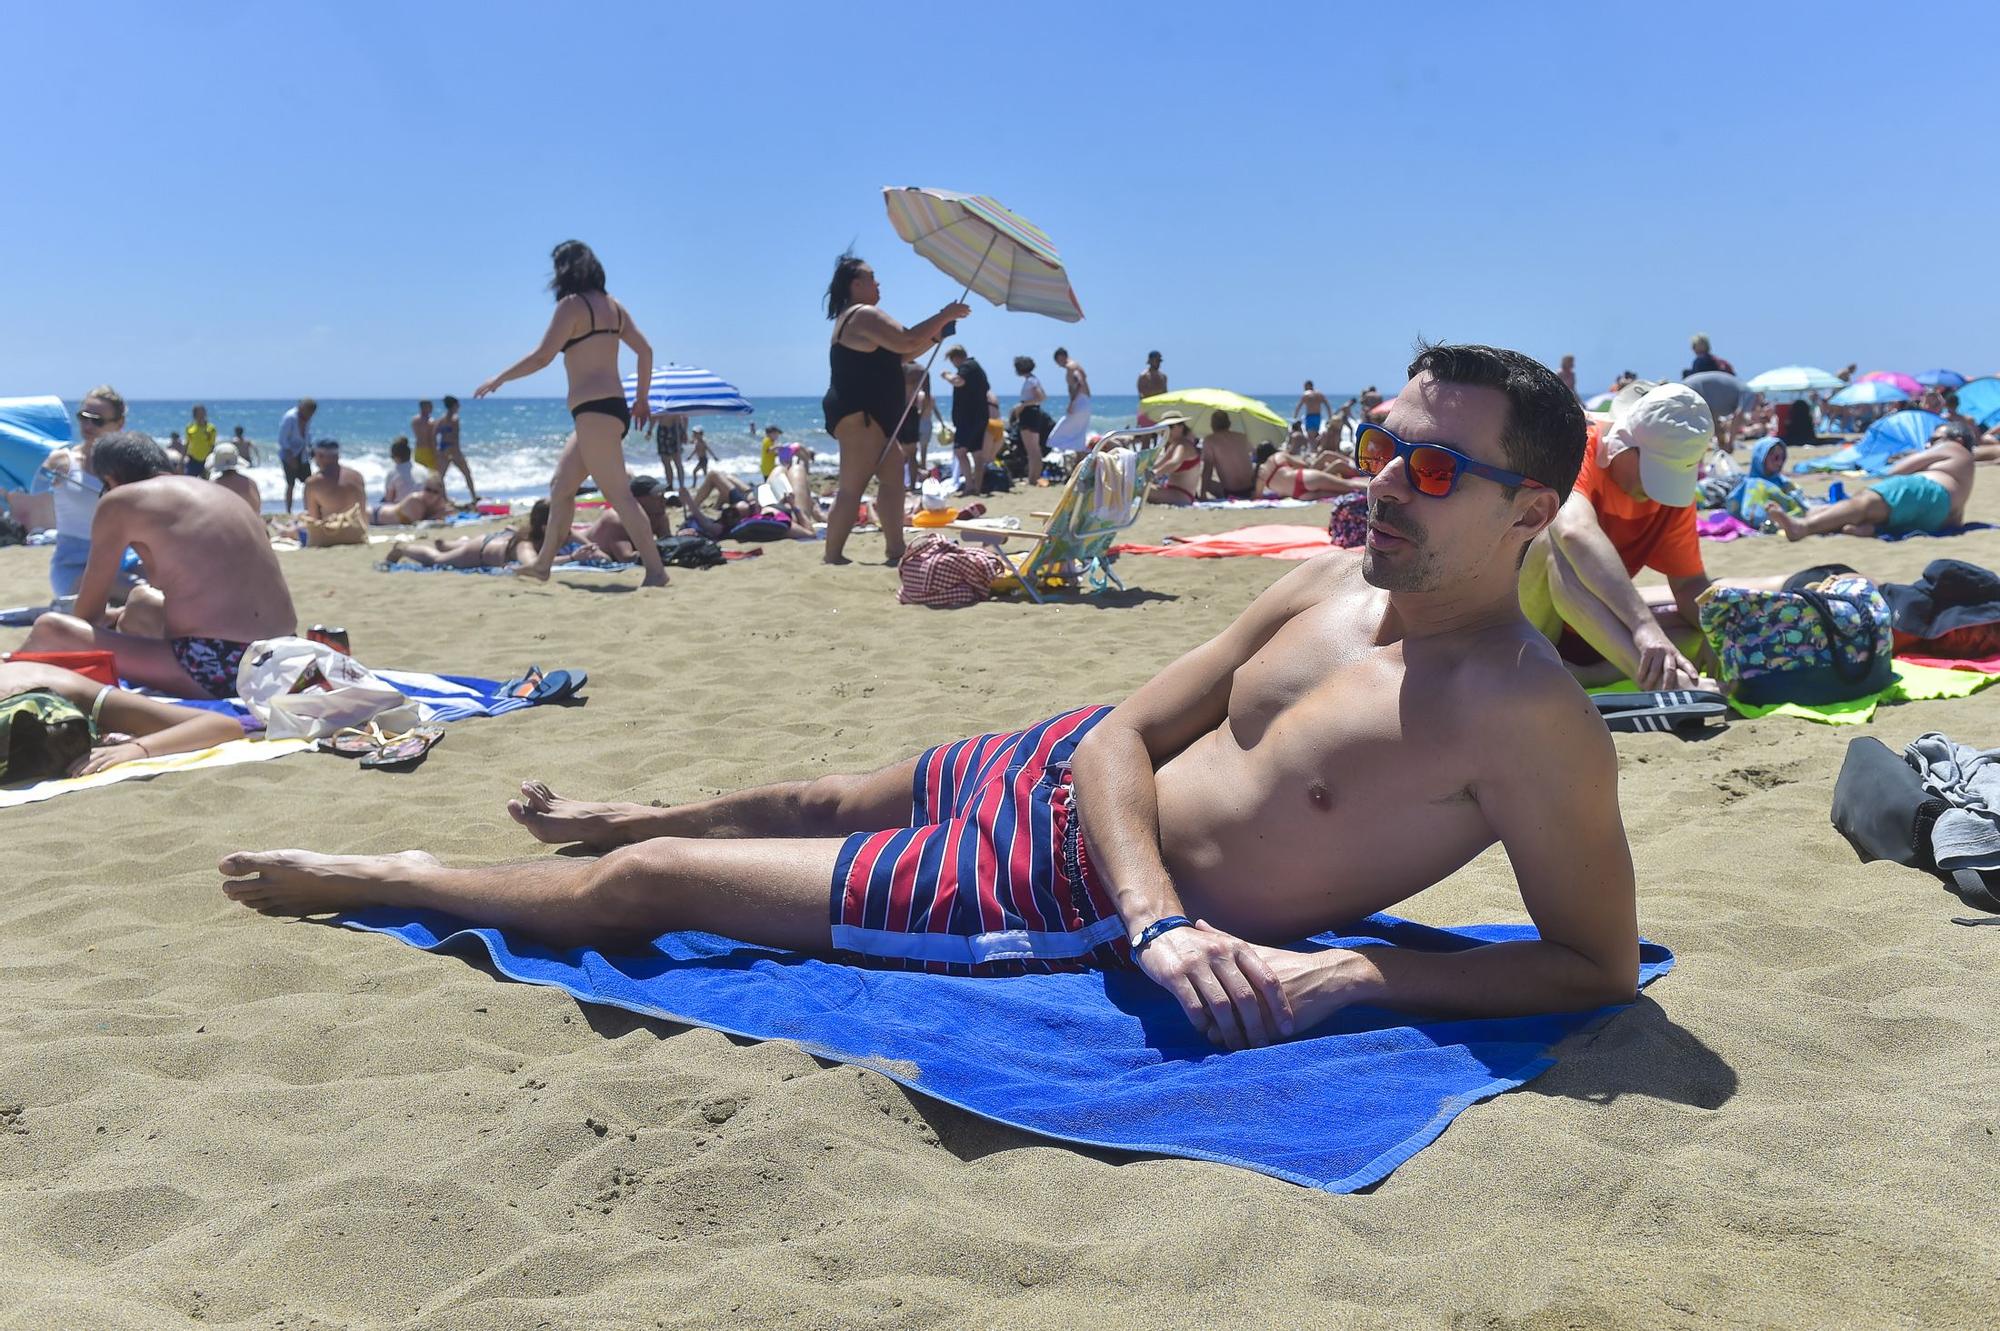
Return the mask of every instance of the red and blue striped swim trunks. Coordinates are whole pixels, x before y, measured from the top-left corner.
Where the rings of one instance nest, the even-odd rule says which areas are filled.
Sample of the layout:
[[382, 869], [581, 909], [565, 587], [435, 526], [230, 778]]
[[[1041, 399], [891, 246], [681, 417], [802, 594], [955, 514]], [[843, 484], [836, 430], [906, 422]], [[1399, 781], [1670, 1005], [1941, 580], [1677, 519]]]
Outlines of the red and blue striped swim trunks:
[[1111, 709], [1099, 706], [1067, 712], [1020, 731], [980, 736], [925, 751], [913, 779], [913, 809], [910, 827], [849, 836], [839, 852], [831, 890], [832, 944], [878, 967], [986, 977], [1127, 965], [1127, 943], [1114, 904], [1090, 869], [1075, 809], [1069, 765], [1076, 746]]

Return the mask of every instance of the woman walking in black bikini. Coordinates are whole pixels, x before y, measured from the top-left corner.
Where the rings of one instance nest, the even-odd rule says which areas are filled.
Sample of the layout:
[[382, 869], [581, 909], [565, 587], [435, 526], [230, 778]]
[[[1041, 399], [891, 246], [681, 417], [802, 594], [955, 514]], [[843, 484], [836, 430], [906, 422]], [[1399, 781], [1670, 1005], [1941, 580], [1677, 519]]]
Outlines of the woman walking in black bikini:
[[947, 325], [970, 314], [969, 306], [955, 302], [914, 327], [906, 328], [875, 306], [881, 290], [870, 265], [849, 252], [839, 258], [825, 298], [828, 317], [835, 321], [830, 350], [830, 386], [824, 400], [825, 426], [839, 444], [839, 487], [828, 522], [823, 560], [832, 565], [849, 563], [842, 552], [871, 476], [877, 481], [877, 509], [890, 565], [900, 562], [904, 544], [904, 453], [889, 446], [889, 436], [904, 416], [907, 399], [903, 363], [942, 339]]
[[[533, 561], [520, 567], [521, 575], [545, 581], [561, 546], [569, 539], [576, 493], [586, 476], [594, 480], [628, 532], [646, 532], [651, 527], [632, 493], [623, 455], [623, 437], [635, 421], [643, 427], [649, 418], [648, 392], [653, 366], [653, 351], [622, 305], [606, 293], [603, 267], [588, 246], [572, 239], [557, 246], [552, 254], [554, 274], [550, 284], [558, 303], [541, 345], [514, 365], [479, 386], [474, 396], [486, 397], [508, 381], [534, 374], [562, 354], [568, 378], [568, 402], [576, 426], [558, 461], [550, 490], [551, 511], [546, 537]], [[621, 341], [636, 353], [639, 389], [634, 406], [627, 406], [618, 372], [618, 346]], [[637, 550], [646, 571], [642, 586], [663, 586], [669, 580], [655, 545], [643, 540]]]

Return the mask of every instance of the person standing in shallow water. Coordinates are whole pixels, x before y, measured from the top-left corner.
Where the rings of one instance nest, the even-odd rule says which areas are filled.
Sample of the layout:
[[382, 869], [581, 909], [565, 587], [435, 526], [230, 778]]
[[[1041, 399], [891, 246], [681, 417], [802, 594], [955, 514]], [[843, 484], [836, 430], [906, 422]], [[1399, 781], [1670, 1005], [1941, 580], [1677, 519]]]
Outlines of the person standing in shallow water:
[[[653, 350], [622, 304], [606, 293], [604, 268], [589, 247], [579, 240], [560, 243], [551, 254], [554, 271], [549, 287], [556, 297], [556, 310], [538, 348], [476, 389], [475, 397], [487, 397], [505, 383], [537, 372], [562, 354], [568, 381], [567, 399], [576, 427], [559, 457], [550, 490], [551, 513], [546, 537], [533, 562], [521, 566], [521, 575], [545, 582], [562, 544], [568, 541], [577, 490], [586, 476], [593, 479], [628, 531], [647, 531], [650, 525], [632, 493], [623, 454], [623, 438], [634, 422], [646, 426], [650, 415], [647, 395], [641, 391], [628, 407], [618, 372], [618, 345], [630, 346], [637, 359], [637, 383], [649, 384], [653, 367]], [[669, 579], [655, 545], [641, 541], [637, 551], [645, 570], [642, 586], [665, 586]]]
[[955, 301], [914, 327], [906, 328], [877, 307], [881, 289], [870, 264], [850, 252], [839, 257], [825, 297], [825, 310], [834, 325], [829, 351], [830, 385], [823, 401], [826, 429], [839, 445], [839, 487], [828, 522], [823, 560], [829, 564], [847, 564], [843, 545], [856, 522], [862, 498], [871, 477], [877, 482], [877, 501], [889, 564], [899, 563], [903, 553], [904, 454], [888, 446], [908, 406], [902, 365], [943, 339], [946, 326], [970, 315], [970, 307]]

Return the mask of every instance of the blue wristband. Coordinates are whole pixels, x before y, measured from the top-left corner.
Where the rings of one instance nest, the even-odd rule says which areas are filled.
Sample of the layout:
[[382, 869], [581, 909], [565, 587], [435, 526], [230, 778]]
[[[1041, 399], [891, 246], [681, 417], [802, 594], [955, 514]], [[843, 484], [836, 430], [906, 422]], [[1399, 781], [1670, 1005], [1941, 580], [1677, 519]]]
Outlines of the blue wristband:
[[1135, 957], [1145, 948], [1162, 935], [1178, 928], [1193, 927], [1194, 921], [1183, 915], [1170, 915], [1158, 919], [1142, 930], [1131, 946], [1132, 953]]

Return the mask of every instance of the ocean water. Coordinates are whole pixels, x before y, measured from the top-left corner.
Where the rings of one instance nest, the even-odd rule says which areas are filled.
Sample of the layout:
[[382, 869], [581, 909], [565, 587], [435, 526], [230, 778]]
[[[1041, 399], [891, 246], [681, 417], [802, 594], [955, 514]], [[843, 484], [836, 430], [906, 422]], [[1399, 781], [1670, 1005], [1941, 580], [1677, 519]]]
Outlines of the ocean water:
[[[462, 403], [462, 444], [482, 496], [517, 498], [545, 494], [556, 460], [572, 424], [563, 399], [499, 396]], [[753, 416], [697, 416], [722, 467], [740, 475], [756, 470], [763, 426], [778, 425], [786, 442], [803, 442], [817, 451], [820, 471], [831, 471], [839, 449], [825, 430], [819, 397], [758, 398]], [[413, 399], [319, 399], [312, 435], [340, 439], [344, 463], [359, 470], [375, 495], [388, 471], [390, 440], [406, 434], [417, 405]], [[256, 448], [258, 464], [248, 469], [270, 507], [282, 508], [283, 485], [275, 445], [280, 418], [295, 401], [204, 399], [210, 420], [226, 440], [240, 424]], [[127, 423], [164, 443], [188, 423], [193, 399], [129, 401]], [[1137, 415], [1138, 397], [1099, 395], [1093, 398], [1092, 428], [1101, 431], [1132, 425]], [[661, 465], [651, 443], [635, 431], [626, 440], [626, 459], [635, 474], [659, 474]], [[1296, 395], [1274, 394], [1262, 399], [1282, 414], [1296, 401]], [[446, 478], [448, 491], [456, 500], [465, 498], [464, 481], [454, 469]], [[1060, 418], [1060, 401], [1050, 401], [1051, 413]], [[1013, 405], [1012, 393], [1002, 397], [1003, 409]]]

